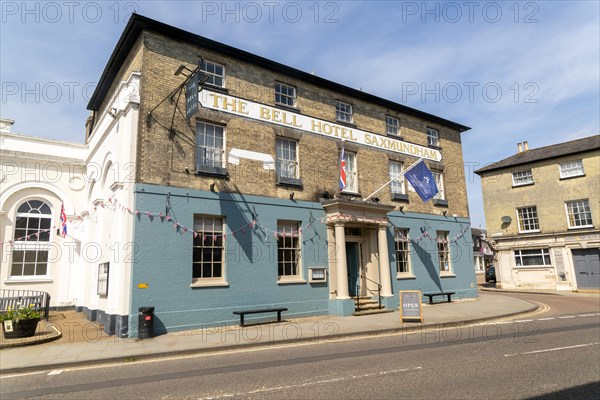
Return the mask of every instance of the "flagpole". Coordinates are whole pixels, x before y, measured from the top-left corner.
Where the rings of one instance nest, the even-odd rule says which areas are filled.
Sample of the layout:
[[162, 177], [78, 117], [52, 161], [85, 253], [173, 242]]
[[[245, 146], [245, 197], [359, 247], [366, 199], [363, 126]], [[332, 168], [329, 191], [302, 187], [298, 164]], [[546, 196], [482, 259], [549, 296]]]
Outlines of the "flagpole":
[[363, 201], [366, 201], [376, 194], [378, 192], [395, 180], [399, 177], [404, 175], [405, 174], [413, 168], [420, 162], [424, 159], [420, 158], [414, 163], [405, 170], [391, 179], [375, 191], [365, 198], [364, 197]]

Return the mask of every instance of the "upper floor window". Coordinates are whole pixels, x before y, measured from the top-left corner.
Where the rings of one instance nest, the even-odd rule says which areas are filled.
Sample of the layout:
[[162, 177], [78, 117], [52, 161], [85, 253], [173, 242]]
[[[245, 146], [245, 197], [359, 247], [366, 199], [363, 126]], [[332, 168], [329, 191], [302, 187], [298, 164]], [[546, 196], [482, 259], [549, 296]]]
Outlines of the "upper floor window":
[[403, 165], [401, 162], [393, 161], [389, 161], [389, 171], [390, 179], [393, 179], [390, 184], [392, 194], [405, 194], [404, 176], [402, 175]]
[[200, 172], [220, 174], [226, 174], [225, 168], [224, 127], [200, 121], [196, 123], [196, 171]]
[[276, 142], [276, 150], [277, 156], [276, 165], [278, 182], [289, 183], [299, 183], [299, 168], [297, 146], [297, 140], [280, 137], [277, 137]]
[[513, 186], [517, 186], [530, 184], [534, 183], [532, 175], [532, 171], [529, 169], [530, 170], [526, 170], [515, 172], [512, 175], [513, 182]]
[[193, 282], [198, 283], [210, 281], [224, 281], [224, 242], [223, 238], [224, 226], [224, 221], [222, 217], [218, 217], [194, 215], [194, 231], [196, 234], [193, 240], [193, 259], [192, 274]]
[[409, 229], [404, 229], [397, 228], [395, 231], [395, 241], [396, 263], [397, 275], [404, 274], [410, 274], [410, 262], [409, 233]]
[[353, 112], [352, 105], [340, 101], [336, 101], [336, 120], [341, 122], [352, 123], [353, 121]]
[[448, 231], [437, 231], [437, 247], [438, 253], [439, 269], [441, 273], [447, 273], [451, 272], [450, 259], [450, 252], [448, 238]]
[[591, 212], [588, 199], [569, 201], [565, 203], [567, 213], [568, 227], [572, 228], [593, 227], [592, 218]]
[[427, 144], [430, 146], [434, 146], [438, 147], [439, 145], [439, 131], [436, 129], [431, 128], [427, 128]]
[[344, 151], [345, 169], [346, 179], [346, 185], [343, 191], [349, 192], [358, 193], [357, 165], [356, 158], [356, 153], [352, 152]]
[[514, 250], [515, 260], [516, 266], [547, 266], [551, 265], [551, 261], [550, 254], [548, 249], [529, 249], [527, 250]]
[[582, 160], [574, 160], [576, 161], [571, 161], [563, 163], [559, 165], [560, 171], [560, 178], [567, 178], [579, 176], [583, 176], [584, 172]]
[[206, 60], [202, 64], [200, 70], [205, 73], [208, 77], [206, 83], [211, 85], [220, 87], [224, 87], [225, 71], [223, 66]]
[[281, 83], [275, 83], [275, 103], [287, 106], [294, 107], [296, 102], [296, 88], [292, 86]]
[[528, 207], [517, 208], [517, 212], [519, 232], [523, 233], [528, 232], [535, 232], [539, 231], [539, 224], [537, 210], [537, 206], [530, 206]]
[[299, 233], [300, 226], [298, 222], [278, 221], [277, 228], [278, 254], [278, 280], [301, 279], [301, 274], [302, 270], [301, 266], [300, 231]]
[[399, 135], [399, 121], [396, 117], [386, 116], [386, 133], [388, 134]]
[[49, 244], [51, 235], [52, 215], [49, 205], [39, 200], [30, 200], [20, 205], [17, 210], [15, 227], [14, 232], [14, 243], [15, 247], [12, 254], [12, 260], [10, 276], [19, 278], [30, 277], [44, 277], [48, 275], [48, 262]]
[[438, 200], [443, 200], [445, 199], [445, 195], [444, 184], [443, 174], [439, 172], [433, 172], [432, 170], [432, 174], [434, 178], [436, 185], [438, 189], [438, 193], [432, 198]]

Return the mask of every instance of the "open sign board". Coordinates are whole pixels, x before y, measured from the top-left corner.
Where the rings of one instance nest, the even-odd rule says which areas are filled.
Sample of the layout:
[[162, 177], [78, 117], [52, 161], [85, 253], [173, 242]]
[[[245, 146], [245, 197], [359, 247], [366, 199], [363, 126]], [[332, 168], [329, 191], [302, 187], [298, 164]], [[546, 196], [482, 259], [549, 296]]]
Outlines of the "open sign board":
[[423, 322], [422, 309], [422, 295], [420, 290], [408, 290], [399, 292], [400, 302], [400, 316], [401, 322], [407, 321], [414, 322]]

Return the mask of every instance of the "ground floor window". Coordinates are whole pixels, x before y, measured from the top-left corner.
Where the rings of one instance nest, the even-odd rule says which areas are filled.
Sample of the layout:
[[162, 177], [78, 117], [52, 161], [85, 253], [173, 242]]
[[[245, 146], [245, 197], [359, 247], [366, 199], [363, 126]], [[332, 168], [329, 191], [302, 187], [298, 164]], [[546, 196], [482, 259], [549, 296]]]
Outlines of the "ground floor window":
[[410, 273], [410, 263], [409, 234], [409, 229], [395, 229], [395, 242], [396, 260], [396, 264], [397, 274], [406, 274]]
[[43, 248], [22, 250], [14, 250], [11, 268], [11, 277], [42, 277], [48, 275], [48, 247], [43, 245]]
[[450, 272], [450, 254], [448, 238], [448, 231], [437, 231], [437, 247], [438, 253], [439, 269], [441, 273], [446, 273]]
[[515, 260], [516, 266], [550, 266], [551, 262], [549, 249], [528, 249], [526, 250], [514, 250]]
[[223, 233], [224, 221], [222, 217], [202, 216], [196, 215], [194, 218], [194, 226], [193, 257], [193, 282], [201, 282], [205, 280], [222, 280], [224, 276], [223, 272], [224, 256], [224, 246]]
[[485, 265], [483, 256], [477, 255], [474, 256], [474, 260], [475, 270], [478, 272], [483, 272], [485, 268], [484, 267]]
[[278, 257], [278, 279], [280, 280], [301, 279], [301, 266], [300, 259], [301, 257], [299, 223], [290, 221], [279, 221], [277, 227]]

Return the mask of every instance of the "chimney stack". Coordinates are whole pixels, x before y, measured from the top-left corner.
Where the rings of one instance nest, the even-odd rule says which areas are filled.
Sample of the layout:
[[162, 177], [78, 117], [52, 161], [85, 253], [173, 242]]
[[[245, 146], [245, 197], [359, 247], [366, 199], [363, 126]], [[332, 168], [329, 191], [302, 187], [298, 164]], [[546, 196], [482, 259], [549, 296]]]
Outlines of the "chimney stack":
[[518, 153], [521, 153], [523, 150], [522, 143], [520, 142], [517, 144], [518, 148]]
[[528, 151], [528, 141], [524, 141], [523, 143], [524, 151]]

